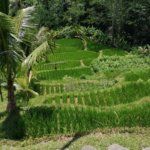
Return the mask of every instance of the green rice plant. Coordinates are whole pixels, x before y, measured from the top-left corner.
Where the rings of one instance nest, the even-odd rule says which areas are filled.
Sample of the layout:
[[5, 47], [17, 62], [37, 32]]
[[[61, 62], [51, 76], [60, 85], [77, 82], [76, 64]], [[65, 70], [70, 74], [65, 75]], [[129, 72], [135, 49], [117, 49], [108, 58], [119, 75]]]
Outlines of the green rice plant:
[[105, 80], [100, 82], [95, 80], [95, 81], [82, 80], [77, 83], [75, 82], [69, 83], [67, 83], [66, 86], [67, 87], [64, 92], [69, 92], [73, 91], [71, 92], [75, 91], [78, 92], [83, 91], [81, 92], [87, 91], [100, 90], [105, 89], [110, 87], [115, 86], [116, 83], [115, 80], [109, 81], [110, 80], [105, 81]]
[[78, 104], [80, 104], [84, 105], [83, 98], [84, 94], [80, 93], [82, 94], [75, 96], [78, 97]]
[[[34, 90], [36, 91], [41, 95], [51, 94], [60, 93], [64, 92], [64, 85], [62, 84], [55, 84], [43, 83], [38, 82], [34, 83]], [[56, 90], [55, 92], [54, 88], [55, 86]], [[45, 87], [46, 89], [46, 93], [44, 93], [45, 91]]]
[[48, 60], [51, 62], [68, 61], [71, 60], [83, 60], [88, 58], [89, 60], [89, 58], [92, 59], [97, 58], [98, 54], [99, 53], [88, 51], [77, 51], [76, 53], [72, 52], [65, 52], [61, 53], [51, 54], [48, 56]]
[[98, 128], [102, 128], [127, 127], [137, 127], [135, 126], [144, 127], [150, 127], [150, 118], [149, 120], [150, 111], [149, 109], [150, 105], [149, 101], [143, 101], [143, 100], [138, 103], [134, 103], [123, 105], [121, 105], [105, 108], [103, 110], [92, 107], [73, 107], [68, 105], [63, 107], [62, 106], [52, 107], [44, 106], [39, 107], [31, 108], [25, 112], [24, 113], [22, 117], [25, 123], [26, 132], [27, 136], [39, 137], [51, 134], [65, 133], [75, 133], [79, 132], [80, 133]]
[[104, 48], [103, 50], [102, 48], [103, 55], [110, 56], [115, 56], [113, 55], [119, 56], [123, 56], [127, 55], [127, 52], [125, 50], [116, 48]]
[[50, 63], [48, 63], [38, 64], [35, 69], [38, 71], [47, 70], [57, 70], [71, 68], [76, 67], [80, 67], [81, 65], [80, 66], [80, 61], [79, 60], [75, 61], [77, 60], [73, 61], [65, 61], [59, 62], [61, 61]]
[[[150, 83], [146, 82], [134, 82], [132, 83], [128, 83], [124, 85], [121, 87], [113, 87], [105, 90], [99, 91], [95, 91], [80, 93], [82, 92], [73, 93], [75, 92], [61, 94], [57, 94], [53, 96], [54, 98], [54, 102], [56, 98], [56, 105], [57, 103], [57, 98], [61, 96], [63, 100], [64, 103], [67, 104], [67, 98], [71, 99], [71, 104], [76, 104], [76, 103], [83, 105], [82, 97], [84, 97], [84, 99], [85, 105], [90, 106], [100, 107], [101, 106], [110, 106], [122, 104], [130, 103], [138, 100], [143, 97], [148, 96], [150, 96]], [[45, 103], [50, 104], [52, 103], [51, 98], [51, 96], [47, 96], [45, 99]], [[77, 102], [76, 101], [75, 99], [77, 99]], [[34, 99], [33, 100], [34, 102]]]
[[37, 74], [37, 78], [40, 80], [56, 80], [61, 79], [65, 76], [69, 76], [78, 78], [79, 77], [83, 74], [90, 75], [92, 74], [91, 69], [87, 67], [85, 67], [83, 68], [67, 69], [62, 70], [50, 71], [39, 71]]
[[[35, 82], [34, 85], [34, 90], [38, 92], [39, 94], [43, 95], [44, 93], [44, 87], [43, 88], [43, 92], [41, 86], [47, 86], [46, 87], [46, 94], [54, 94], [68, 92], [77, 92], [84, 91], [82, 92], [86, 91], [97, 90], [97, 89], [99, 90], [111, 87], [115, 85], [115, 82], [113, 81], [109, 81], [99, 82], [95, 80], [76, 80], [78, 81], [74, 80], [76, 81], [71, 81], [63, 82], [59, 84], [60, 83], [52, 83], [49, 81], [39, 82]], [[54, 91], [54, 87], [56, 87], [56, 91]]]
[[45, 95], [49, 94], [50, 90], [49, 92], [49, 86], [48, 85], [44, 86], [46, 87], [46, 94]]
[[62, 96], [63, 98], [63, 103], [66, 104], [67, 104], [67, 100], [70, 96], [70, 95], [66, 93]]
[[37, 71], [46, 70], [54, 70], [58, 68], [63, 64], [66, 63], [62, 61], [62, 62], [46, 63], [39, 63], [39, 64], [35, 66], [35, 68]]
[[57, 47], [55, 51], [56, 53], [59, 52], [66, 52], [75, 51], [75, 52], [79, 50], [82, 50], [82, 41], [81, 40], [76, 38], [77, 39], [60, 39], [56, 41]]
[[92, 100], [91, 104], [95, 106], [98, 106], [97, 101], [97, 97], [96, 99], [97, 92], [93, 91], [95, 92], [91, 92], [90, 95], [90, 97]]
[[[79, 60], [74, 60], [64, 61], [63, 63], [59, 63], [58, 61], [59, 65], [57, 65], [57, 69], [57, 70], [71, 68], [81, 67], [85, 66], [89, 66], [91, 63], [93, 59], [94, 58], [87, 58]], [[56, 70], [56, 66], [55, 68], [54, 66], [52, 70]], [[55, 64], [56, 63], [57, 64], [57, 62], [54, 63]], [[47, 70], [49, 70], [48, 68]]]
[[83, 63], [87, 66], [91, 65], [91, 64], [93, 60], [93, 57], [92, 59], [90, 58], [88, 59], [83, 59]]
[[139, 79], [145, 80], [145, 81], [149, 79], [150, 79], [150, 69], [141, 69], [137, 70], [133, 70], [129, 72], [124, 75], [125, 76], [125, 80], [128, 81], [137, 81]]

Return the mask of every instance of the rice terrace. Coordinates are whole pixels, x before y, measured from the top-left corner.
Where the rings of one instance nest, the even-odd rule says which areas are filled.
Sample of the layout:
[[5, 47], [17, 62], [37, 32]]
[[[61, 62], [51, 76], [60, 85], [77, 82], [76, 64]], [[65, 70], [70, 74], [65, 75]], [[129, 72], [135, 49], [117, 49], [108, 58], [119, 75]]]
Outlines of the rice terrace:
[[[35, 0], [1, 0], [0, 5], [0, 150], [71, 150], [150, 150], [150, 44], [149, 38], [150, 33], [149, 29], [150, 21], [148, 19], [150, 11], [150, 3], [148, 0], [142, 1], [123, 2], [122, 0], [111, 0], [107, 1], [95, 0], [87, 0], [71, 1], [62, 0], [58, 1], [50, 0], [43, 1]], [[142, 20], [145, 26], [139, 26]]]

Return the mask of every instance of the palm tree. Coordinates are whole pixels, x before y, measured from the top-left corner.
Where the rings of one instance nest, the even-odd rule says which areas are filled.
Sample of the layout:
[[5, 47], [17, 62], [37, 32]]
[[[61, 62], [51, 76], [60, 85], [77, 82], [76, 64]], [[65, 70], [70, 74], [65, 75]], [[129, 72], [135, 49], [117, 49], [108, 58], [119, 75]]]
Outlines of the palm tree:
[[[13, 85], [14, 81], [16, 67], [16, 63], [18, 60], [19, 56], [17, 52], [12, 49], [11, 51], [10, 48], [10, 44], [12, 41], [10, 40], [14, 40], [12, 38], [12, 36], [15, 32], [14, 27], [14, 23], [11, 18], [12, 17], [8, 16], [9, 10], [9, 0], [2, 0], [2, 2], [0, 4], [0, 56], [1, 54], [0, 64], [1, 70], [5, 71], [6, 73], [7, 82], [8, 94], [8, 104], [7, 109], [8, 111], [12, 111], [16, 109], [16, 106], [14, 94], [14, 89]], [[12, 47], [14, 46], [12, 45], [11, 45]]]
[[35, 7], [31, 7], [26, 9], [20, 10], [19, 14], [14, 18], [12, 18], [8, 15], [9, 13], [9, 0], [2, 0], [0, 4], [0, 68], [5, 74], [7, 82], [8, 95], [8, 99], [7, 112], [11, 112], [16, 110], [16, 105], [15, 94], [14, 83], [18, 70], [19, 72], [20, 66], [24, 59], [26, 60], [24, 61], [23, 65], [26, 66], [29, 71], [32, 67], [43, 55], [51, 50], [51, 41], [47, 41], [47, 37], [42, 44], [40, 43], [29, 55], [26, 59], [25, 58], [24, 51], [21, 49], [24, 47], [21, 47], [22, 43], [27, 43], [26, 37], [28, 33], [29, 32], [27, 32], [29, 28], [33, 28], [30, 23], [31, 13], [33, 12], [34, 8]]

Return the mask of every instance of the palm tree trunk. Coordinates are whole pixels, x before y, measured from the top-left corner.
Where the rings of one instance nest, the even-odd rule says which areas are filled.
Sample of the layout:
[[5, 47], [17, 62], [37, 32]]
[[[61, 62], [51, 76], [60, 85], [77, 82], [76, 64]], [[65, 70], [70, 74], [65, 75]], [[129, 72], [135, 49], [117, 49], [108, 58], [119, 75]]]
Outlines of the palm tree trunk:
[[7, 108], [7, 112], [12, 112], [16, 110], [16, 104], [14, 90], [14, 78], [12, 74], [12, 70], [10, 64], [7, 68], [8, 75], [7, 80], [8, 95], [8, 101]]
[[3, 103], [3, 97], [1, 84], [0, 82], [0, 94], [1, 100]]
[[0, 7], [0, 11], [6, 14], [10, 13], [9, 12], [9, 0], [1, 0], [1, 2], [0, 3], [1, 3]]
[[118, 1], [117, 0], [113, 0], [112, 7], [112, 44], [114, 45], [115, 44], [114, 41], [116, 34], [116, 30], [117, 26], [116, 28], [117, 24], [117, 16], [118, 10], [117, 9]]
[[3, 103], [3, 96], [1, 84], [0, 82], [0, 94], [1, 100]]
[[114, 44], [114, 40], [115, 28], [115, 2], [113, 0], [112, 9], [112, 44]]
[[[6, 67], [7, 72], [6, 70], [7, 76], [7, 83], [8, 95], [8, 99], [7, 110], [8, 112], [12, 112], [16, 110], [16, 104], [14, 90], [14, 79], [12, 67], [14, 65], [10, 63], [12, 62], [8, 60], [10, 60], [10, 57], [7, 53], [6, 57], [7, 69]], [[9, 13], [9, 0], [1, 0], [0, 11], [8, 15]], [[5, 30], [2, 34], [3, 34], [3, 39], [4, 37], [3, 41], [4, 41], [2, 45], [2, 49], [5, 51], [7, 51], [10, 49], [8, 48], [9, 42], [8, 34]]]

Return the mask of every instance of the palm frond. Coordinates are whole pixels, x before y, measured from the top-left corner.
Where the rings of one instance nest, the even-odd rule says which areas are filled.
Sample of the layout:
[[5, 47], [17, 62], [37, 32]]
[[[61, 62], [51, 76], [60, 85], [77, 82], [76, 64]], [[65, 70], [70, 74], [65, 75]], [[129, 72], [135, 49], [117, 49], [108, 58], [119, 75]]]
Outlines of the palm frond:
[[[49, 30], [47, 27], [41, 27], [38, 32], [36, 36], [36, 38], [38, 41], [42, 41], [41, 38], [46, 37], [47, 34]], [[45, 39], [44, 38], [44, 40], [45, 40]]]
[[16, 17], [15, 18], [15, 24], [17, 32], [17, 36], [19, 39], [23, 39], [26, 33], [26, 30], [30, 28], [34, 28], [33, 24], [31, 23], [32, 17], [32, 12], [34, 11], [34, 7], [30, 7], [23, 9], [18, 12]]
[[15, 33], [15, 27], [14, 26], [15, 24], [12, 18], [9, 16], [1, 12], [0, 13], [0, 29], [6, 32], [11, 33]]
[[26, 94], [24, 93], [29, 94], [33, 96], [36, 96], [40, 95], [36, 92], [34, 90], [30, 89], [29, 84], [27, 81], [27, 80], [26, 76], [21, 77], [16, 79], [16, 83], [14, 85], [16, 89], [16, 90], [19, 94], [20, 91], [20, 95], [22, 93]]
[[23, 41], [16, 36], [16, 35], [11, 33], [10, 36], [10, 37], [14, 39], [18, 42], [22, 42]]
[[24, 61], [22, 65], [23, 67], [27, 67], [29, 69], [34, 65], [40, 60], [41, 60], [41, 59], [46, 53], [51, 51], [51, 47], [50, 47], [48, 42], [46, 41], [34, 50], [33, 51]]

